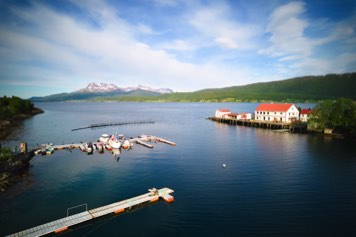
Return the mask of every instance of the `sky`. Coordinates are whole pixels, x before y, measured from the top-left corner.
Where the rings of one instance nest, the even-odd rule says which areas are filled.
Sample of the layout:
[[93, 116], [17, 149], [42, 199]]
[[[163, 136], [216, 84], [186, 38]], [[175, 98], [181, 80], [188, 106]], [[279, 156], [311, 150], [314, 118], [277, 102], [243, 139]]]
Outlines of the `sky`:
[[17, 96], [25, 98], [75, 91], [85, 87], [91, 82], [111, 83], [121, 87], [143, 85], [155, 88], [170, 88], [177, 92], [186, 92], [209, 88], [217, 88], [278, 80], [307, 75], [321, 75], [356, 71], [356, 0], [312, 0], [308, 1], [264, 0], [112, 0], [103, 1], [92, 0], [22, 1], [0, 0], [0, 96]]

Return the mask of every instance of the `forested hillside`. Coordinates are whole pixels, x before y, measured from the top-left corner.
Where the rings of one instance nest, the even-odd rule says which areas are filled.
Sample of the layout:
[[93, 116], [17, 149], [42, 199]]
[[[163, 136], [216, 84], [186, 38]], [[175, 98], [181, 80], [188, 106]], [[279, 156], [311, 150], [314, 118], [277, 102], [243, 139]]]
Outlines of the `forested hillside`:
[[243, 86], [237, 86], [218, 89], [207, 89], [190, 93], [176, 93], [168, 95], [159, 96], [160, 99], [176, 101], [215, 101], [259, 101], [264, 100], [287, 101], [298, 101], [319, 100], [339, 98], [342, 97], [356, 100], [356, 73], [348, 73], [346, 74], [331, 74], [324, 76], [309, 76], [279, 81], [252, 84]]
[[251, 84], [242, 86], [237, 86], [222, 88], [208, 89], [192, 92], [179, 92], [167, 94], [162, 94], [143, 91], [135, 91], [127, 93], [119, 93], [115, 92], [105, 93], [65, 93], [42, 97], [34, 97], [30, 99], [33, 101], [57, 101], [80, 100], [105, 101], [173, 101], [190, 102], [203, 101], [207, 102], [212, 101], [229, 101], [233, 102], [246, 101], [290, 101], [292, 102], [315, 101], [340, 98], [347, 98], [356, 100], [356, 73], [346, 73], [344, 74], [331, 74], [323, 76], [308, 76], [278, 81]]

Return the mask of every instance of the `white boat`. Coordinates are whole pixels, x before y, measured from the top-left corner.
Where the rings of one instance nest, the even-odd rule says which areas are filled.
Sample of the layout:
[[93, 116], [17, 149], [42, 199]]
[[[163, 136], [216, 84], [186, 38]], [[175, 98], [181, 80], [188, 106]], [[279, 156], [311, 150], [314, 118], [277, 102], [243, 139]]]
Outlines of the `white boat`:
[[99, 137], [99, 141], [104, 143], [104, 144], [108, 143], [108, 142], [110, 138], [111, 137], [107, 134], [102, 134], [100, 138]]
[[115, 135], [112, 135], [108, 143], [111, 147], [113, 149], [117, 149], [121, 148], [121, 142], [118, 140], [117, 139]]
[[133, 145], [132, 146], [132, 142], [131, 144], [128, 140], [124, 140], [124, 141], [121, 146], [122, 146], [123, 149], [127, 150], [131, 149]]
[[85, 152], [89, 155], [93, 154], [95, 149], [95, 148], [92, 142], [87, 142], [89, 143], [84, 143], [79, 146], [79, 149], [83, 152]]
[[97, 149], [99, 153], [103, 153], [105, 148], [104, 143], [103, 142], [99, 142], [95, 144]]

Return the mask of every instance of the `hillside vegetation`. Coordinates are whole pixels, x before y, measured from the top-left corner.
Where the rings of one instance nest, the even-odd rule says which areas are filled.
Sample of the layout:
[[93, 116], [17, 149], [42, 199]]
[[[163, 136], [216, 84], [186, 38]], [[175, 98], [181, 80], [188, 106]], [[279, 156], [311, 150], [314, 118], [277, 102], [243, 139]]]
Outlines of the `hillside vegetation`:
[[16, 116], [22, 114], [26, 114], [31, 113], [33, 109], [34, 111], [34, 106], [32, 102], [28, 100], [25, 100], [15, 96], [11, 97], [12, 98], [8, 97], [4, 96], [5, 97], [0, 98], [0, 120], [3, 119], [11, 119]]
[[102, 98], [97, 100], [132, 101], [160, 101], [167, 102], [171, 101], [184, 102], [239, 102], [271, 101], [294, 102], [318, 101], [327, 99], [346, 98], [356, 100], [356, 73], [347, 73], [343, 74], [331, 74], [324, 76], [308, 76], [278, 81], [251, 84], [242, 86], [237, 86], [214, 89], [206, 89], [194, 92], [180, 93], [181, 92], [156, 96], [128, 96]]
[[0, 141], [6, 138], [16, 126], [17, 126], [25, 119], [39, 113], [44, 113], [41, 109], [36, 108], [32, 102], [15, 96], [9, 97], [3, 96], [5, 97], [0, 97]]
[[332, 99], [343, 97], [355, 100], [356, 98], [356, 73], [348, 73], [346, 74], [332, 74], [324, 76], [311, 76], [296, 78], [280, 81], [262, 83], [258, 83], [242, 86], [236, 86], [217, 89], [207, 89], [190, 93], [176, 93], [169, 95], [165, 95], [158, 97], [161, 99], [173, 101], [245, 101], [262, 101], [266, 100], [281, 101], [306, 101]]
[[66, 93], [42, 97], [30, 98], [34, 101], [59, 101], [80, 100], [103, 101], [157, 101], [168, 102], [172, 101], [177, 102], [220, 102], [269, 101], [296, 102], [315, 101], [340, 98], [348, 98], [356, 101], [356, 73], [346, 73], [344, 74], [330, 74], [323, 76], [307, 76], [278, 81], [251, 84], [242, 86], [236, 86], [223, 88], [209, 89], [186, 93], [180, 92], [168, 94], [163, 94], [141, 91], [137, 91], [133, 93], [107, 93], [103, 94], [99, 93]]

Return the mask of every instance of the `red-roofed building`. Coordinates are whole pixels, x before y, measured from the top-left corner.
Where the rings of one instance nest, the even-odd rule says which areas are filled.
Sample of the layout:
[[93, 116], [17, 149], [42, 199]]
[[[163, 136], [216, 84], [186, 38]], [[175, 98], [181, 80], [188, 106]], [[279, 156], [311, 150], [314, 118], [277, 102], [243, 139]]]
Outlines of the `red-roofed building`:
[[300, 113], [300, 120], [303, 122], [307, 122], [308, 118], [308, 117], [312, 111], [312, 109], [308, 108], [310, 109], [302, 109]]
[[274, 122], [290, 123], [291, 122], [299, 119], [299, 111], [295, 105], [293, 104], [288, 103], [284, 104], [276, 104], [273, 103], [269, 104], [261, 104], [256, 108], [255, 113], [255, 120]]
[[231, 111], [228, 109], [218, 109], [217, 111], [216, 109], [215, 116], [215, 117], [220, 118], [225, 118], [226, 116], [231, 114]]

